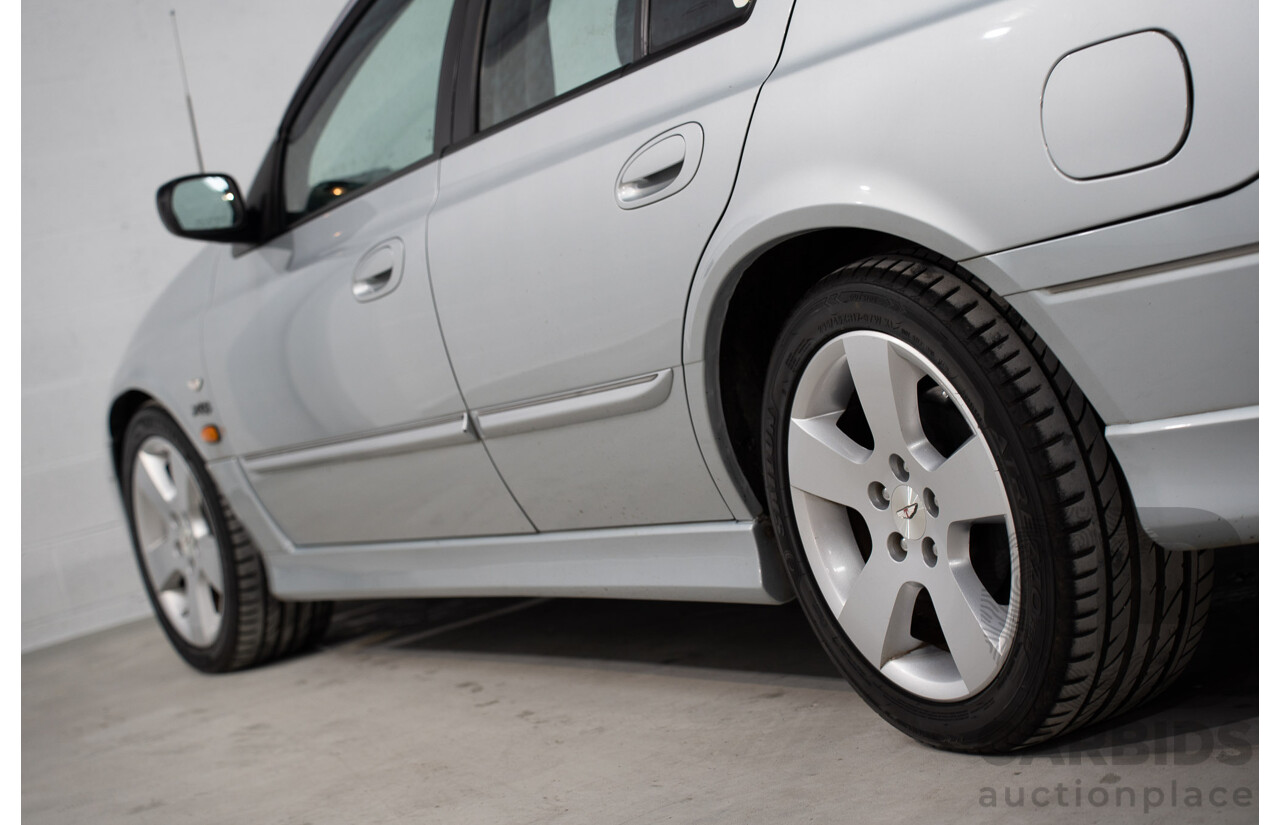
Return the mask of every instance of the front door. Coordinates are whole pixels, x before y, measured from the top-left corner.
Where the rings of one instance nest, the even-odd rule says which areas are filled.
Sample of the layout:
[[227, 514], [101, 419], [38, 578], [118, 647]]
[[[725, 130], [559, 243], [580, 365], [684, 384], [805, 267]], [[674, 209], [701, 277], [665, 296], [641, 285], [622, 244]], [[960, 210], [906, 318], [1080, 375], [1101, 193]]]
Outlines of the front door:
[[532, 528], [510, 496], [476, 435], [451, 372], [436, 318], [427, 269], [426, 220], [438, 193], [434, 128], [442, 55], [452, 0], [376, 0], [349, 31], [283, 129], [277, 205], [287, 232], [238, 257], [228, 252], [217, 273], [213, 306], [204, 323], [209, 384], [221, 420], [262, 503], [295, 545], [309, 545], [525, 532]]

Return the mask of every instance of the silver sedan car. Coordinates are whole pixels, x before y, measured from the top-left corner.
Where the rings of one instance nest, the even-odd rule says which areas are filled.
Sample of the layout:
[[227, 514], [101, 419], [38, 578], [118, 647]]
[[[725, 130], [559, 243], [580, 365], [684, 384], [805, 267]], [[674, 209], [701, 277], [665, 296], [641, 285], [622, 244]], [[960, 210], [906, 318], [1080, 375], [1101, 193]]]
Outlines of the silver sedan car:
[[208, 242], [143, 321], [115, 382], [108, 422], [122, 497], [149, 597], [172, 645], [196, 669], [228, 672], [306, 649], [325, 632], [333, 599], [489, 595], [575, 596], [775, 603], [797, 599], [837, 668], [888, 723], [933, 746], [988, 753], [1028, 746], [1129, 709], [1167, 686], [1187, 665], [1207, 620], [1214, 548], [1256, 541], [1258, 530], [1258, 50], [1256, 2], [957, 0], [851, 4], [843, 0], [353, 0], [317, 53], [247, 191], [224, 173], [181, 177], [158, 190], [159, 215], [174, 234]]

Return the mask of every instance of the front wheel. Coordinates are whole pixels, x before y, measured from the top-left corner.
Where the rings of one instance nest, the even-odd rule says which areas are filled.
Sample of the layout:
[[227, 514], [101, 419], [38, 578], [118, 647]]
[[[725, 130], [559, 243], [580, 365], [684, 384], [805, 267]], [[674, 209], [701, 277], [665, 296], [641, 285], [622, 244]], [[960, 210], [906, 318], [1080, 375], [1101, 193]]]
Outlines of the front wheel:
[[215, 486], [200, 457], [176, 423], [157, 406], [148, 405], [137, 413], [126, 430], [121, 465], [121, 489], [133, 536], [136, 559], [153, 609], [172, 646], [191, 666], [206, 672], [231, 671], [270, 661], [315, 643], [325, 633], [331, 613], [331, 602], [281, 602], [268, 591], [264, 565], [248, 535]]
[[925, 743], [957, 750], [995, 752], [1030, 745], [1131, 707], [1166, 686], [1189, 662], [1207, 615], [1212, 565], [1210, 553], [1168, 553], [1151, 543], [1140, 529], [1096, 414], [1045, 346], [1007, 304], [948, 264], [925, 257], [908, 256], [860, 261], [820, 281], [796, 308], [780, 335], [766, 378], [763, 434], [766, 495], [785, 564], [807, 616], [833, 661], [860, 694], [889, 722]]

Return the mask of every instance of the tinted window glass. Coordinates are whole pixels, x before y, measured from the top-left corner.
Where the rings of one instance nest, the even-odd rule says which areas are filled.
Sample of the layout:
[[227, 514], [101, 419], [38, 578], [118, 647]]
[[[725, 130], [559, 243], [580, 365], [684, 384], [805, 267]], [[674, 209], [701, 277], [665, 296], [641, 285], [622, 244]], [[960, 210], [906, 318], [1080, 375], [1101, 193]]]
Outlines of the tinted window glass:
[[487, 128], [632, 62], [635, 54], [635, 20], [638, 6], [635, 0], [492, 0], [485, 25], [479, 96], [479, 128]]
[[712, 29], [746, 14], [751, 0], [650, 0], [649, 52], [659, 50]]
[[343, 43], [291, 127], [284, 157], [284, 205], [291, 219], [306, 215], [353, 191], [377, 181], [432, 154], [438, 84], [442, 54], [452, 0], [382, 0], [371, 7]]

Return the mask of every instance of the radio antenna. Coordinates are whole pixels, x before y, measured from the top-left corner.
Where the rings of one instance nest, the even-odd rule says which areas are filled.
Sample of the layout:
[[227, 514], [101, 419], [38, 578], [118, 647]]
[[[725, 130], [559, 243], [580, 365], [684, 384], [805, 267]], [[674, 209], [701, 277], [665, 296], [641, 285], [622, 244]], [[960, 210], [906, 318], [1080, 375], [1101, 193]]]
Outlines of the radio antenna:
[[177, 51], [180, 73], [182, 80], [187, 109], [198, 166], [201, 173], [205, 172], [201, 149], [199, 141], [194, 109], [189, 87], [184, 57], [178, 30], [175, 10], [171, 9], [170, 14]]

